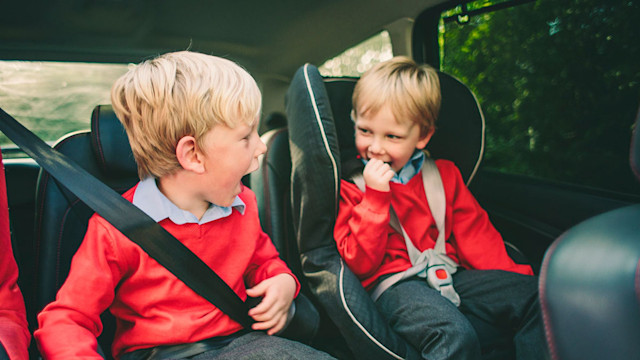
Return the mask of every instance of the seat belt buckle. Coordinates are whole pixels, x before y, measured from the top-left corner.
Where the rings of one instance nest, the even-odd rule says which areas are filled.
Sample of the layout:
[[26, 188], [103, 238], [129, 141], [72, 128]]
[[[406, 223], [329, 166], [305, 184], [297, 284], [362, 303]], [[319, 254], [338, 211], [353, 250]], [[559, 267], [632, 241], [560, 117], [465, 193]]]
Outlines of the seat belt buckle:
[[429, 286], [440, 292], [441, 295], [449, 300], [457, 307], [460, 305], [461, 301], [459, 296], [453, 286], [453, 280], [451, 275], [444, 264], [439, 264], [428, 267], [427, 271], [427, 275], [426, 279]]
[[441, 287], [451, 285], [453, 284], [452, 276], [446, 268], [444, 264], [439, 264], [428, 267], [430, 268], [426, 269], [427, 274], [426, 278], [429, 285], [436, 290], [440, 290]]

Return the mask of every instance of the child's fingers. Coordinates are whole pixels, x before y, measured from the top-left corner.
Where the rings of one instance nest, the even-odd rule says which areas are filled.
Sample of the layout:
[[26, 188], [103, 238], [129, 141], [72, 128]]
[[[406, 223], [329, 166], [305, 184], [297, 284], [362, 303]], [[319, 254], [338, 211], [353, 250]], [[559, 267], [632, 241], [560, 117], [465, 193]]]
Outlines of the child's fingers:
[[273, 319], [271, 319], [271, 320], [263, 322], [257, 322], [252, 325], [252, 330], [260, 331], [261, 330], [268, 330], [272, 328], [277, 322]]
[[268, 287], [263, 281], [255, 286], [246, 290], [247, 295], [248, 295], [252, 297], [261, 297], [265, 294]]
[[381, 174], [381, 178], [387, 181], [390, 181], [395, 175], [395, 173], [389, 166], [388, 169], [384, 170]]
[[276, 324], [276, 325], [269, 329], [267, 333], [268, 335], [272, 335], [276, 334], [282, 330], [286, 324], [287, 316], [285, 315], [286, 316], [282, 316]]
[[376, 159], [371, 159], [367, 164], [363, 172], [363, 176], [365, 181], [365, 184], [370, 187], [379, 191], [389, 191], [389, 181], [394, 177], [395, 173], [389, 164], [385, 163], [380, 160]]
[[248, 314], [252, 317], [254, 317], [262, 315], [266, 313], [271, 309], [275, 307], [274, 306], [276, 299], [272, 297], [267, 296], [266, 295], [258, 305], [251, 309], [250, 309]]
[[274, 326], [277, 322], [278, 317], [276, 316], [268, 316], [264, 315], [266, 316], [259, 316], [253, 319], [256, 321], [253, 326], [254, 329], [259, 330], [265, 330], [270, 328]]
[[286, 323], [287, 317], [287, 312], [283, 313], [277, 313], [276, 316], [271, 317], [263, 321], [258, 321], [252, 325], [252, 330], [267, 330], [267, 334], [270, 335], [276, 334], [278, 332], [283, 328]]

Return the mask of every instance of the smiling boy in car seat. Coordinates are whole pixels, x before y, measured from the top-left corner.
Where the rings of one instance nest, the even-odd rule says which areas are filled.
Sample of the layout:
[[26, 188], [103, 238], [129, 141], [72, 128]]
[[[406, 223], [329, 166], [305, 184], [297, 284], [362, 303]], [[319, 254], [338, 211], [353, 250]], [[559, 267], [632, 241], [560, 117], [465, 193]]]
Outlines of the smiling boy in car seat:
[[330, 357], [305, 345], [273, 336], [285, 326], [293, 299], [301, 287], [259, 225], [255, 195], [241, 183], [242, 177], [258, 168], [258, 158], [266, 149], [257, 132], [262, 97], [253, 78], [243, 69], [229, 60], [193, 52], [184, 51], [166, 54], [139, 64], [115, 82], [111, 93], [114, 110], [126, 129], [142, 180], [123, 196], [149, 215], [204, 261], [243, 299], [249, 296], [262, 297], [262, 301], [248, 312], [255, 321], [252, 330], [266, 330], [250, 332], [193, 291], [97, 214], [91, 218], [85, 238], [73, 259], [69, 275], [56, 297], [38, 316], [40, 328], [34, 333], [41, 352], [45, 359], [98, 358], [96, 338], [102, 330], [100, 314], [108, 308], [117, 320], [117, 328], [112, 348], [116, 358], [128, 359], [157, 358], [157, 350], [176, 345], [198, 343], [189, 349], [205, 346], [202, 350], [188, 355], [203, 359], [220, 357], [235, 358], [270, 358], [286, 356], [302, 359]]
[[[472, 315], [513, 333], [518, 359], [545, 359], [546, 347], [537, 295], [537, 280], [530, 266], [517, 264], [508, 256], [502, 239], [466, 186], [457, 167], [448, 160], [435, 160], [441, 178], [446, 206], [444, 221], [444, 248], [449, 266], [437, 274], [450, 280], [442, 286], [454, 292], [440, 294], [437, 285], [432, 288], [423, 277], [415, 275], [394, 283], [385, 290], [377, 288], [383, 281], [412, 267], [408, 248], [413, 247], [423, 254], [431, 253], [439, 233], [427, 200], [422, 176], [423, 164], [429, 160], [423, 151], [434, 133], [441, 100], [439, 80], [436, 71], [427, 65], [418, 65], [406, 57], [397, 57], [377, 65], [362, 76], [354, 88], [352, 117], [355, 123], [355, 143], [360, 158], [365, 165], [362, 173], [364, 193], [354, 182], [342, 179], [341, 197], [334, 235], [340, 254], [368, 291], [375, 296], [376, 305], [396, 332], [417, 349], [425, 359], [479, 359], [481, 352], [478, 337], [466, 316]], [[391, 222], [394, 210], [401, 229], [394, 229]], [[406, 246], [402, 228], [412, 243]], [[422, 269], [432, 266], [424, 263]]]

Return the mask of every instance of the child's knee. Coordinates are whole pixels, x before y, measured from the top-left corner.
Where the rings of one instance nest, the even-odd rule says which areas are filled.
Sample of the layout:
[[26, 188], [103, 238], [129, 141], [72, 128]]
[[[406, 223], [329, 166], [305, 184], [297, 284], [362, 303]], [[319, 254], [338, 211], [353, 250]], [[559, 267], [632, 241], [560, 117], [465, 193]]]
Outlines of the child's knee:
[[434, 329], [433, 337], [425, 339], [422, 348], [422, 354], [424, 358], [431, 359], [479, 359], [481, 352], [480, 344], [476, 333], [472, 325], [465, 319], [459, 319], [459, 321], [450, 321]]
[[479, 340], [476, 332], [470, 322], [465, 319], [464, 321], [457, 321], [455, 325], [450, 331], [448, 336], [458, 338], [458, 341], [464, 348], [472, 350], [476, 349], [479, 350], [480, 348]]

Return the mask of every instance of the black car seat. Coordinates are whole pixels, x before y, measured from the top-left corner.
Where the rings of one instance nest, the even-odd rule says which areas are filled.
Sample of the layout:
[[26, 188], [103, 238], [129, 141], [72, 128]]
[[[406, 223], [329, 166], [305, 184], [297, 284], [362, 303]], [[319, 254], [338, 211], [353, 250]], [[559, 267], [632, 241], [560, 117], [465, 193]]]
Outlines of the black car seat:
[[[89, 219], [94, 212], [69, 191], [60, 185], [45, 171], [40, 172], [37, 188], [36, 237], [38, 249], [38, 283], [37, 306], [39, 310], [55, 299], [56, 293], [67, 277], [72, 258], [84, 237]], [[100, 105], [95, 108], [91, 117], [91, 131], [76, 132], [65, 136], [55, 144], [54, 148], [69, 157], [88, 172], [118, 192], [123, 193], [137, 183], [138, 179], [136, 164], [124, 129], [113, 112], [110, 106]], [[115, 322], [110, 313], [105, 312], [102, 317], [104, 329], [99, 339], [99, 343], [107, 358], [111, 358], [111, 345], [115, 329]]]
[[[340, 258], [333, 237], [333, 228], [338, 205], [339, 183], [342, 173], [342, 159], [350, 159], [355, 153], [353, 124], [348, 116], [351, 110], [351, 95], [356, 79], [323, 79], [314, 65], [306, 64], [297, 71], [291, 83], [286, 102], [288, 129], [266, 134], [280, 140], [269, 140], [277, 144], [281, 152], [279, 156], [272, 154], [267, 162], [271, 168], [281, 164], [285, 169], [271, 170], [279, 175], [266, 180], [252, 177], [252, 181], [268, 181], [272, 188], [269, 195], [270, 204], [264, 204], [271, 212], [285, 214], [290, 211], [292, 225], [272, 223], [273, 228], [290, 228], [286, 233], [284, 248], [291, 264], [298, 255], [301, 266], [296, 270], [302, 274], [315, 302], [339, 330], [351, 351], [351, 356], [362, 359], [386, 359], [419, 358], [417, 352], [390, 329], [357, 279]], [[459, 166], [464, 179], [469, 182], [475, 175], [482, 157], [484, 142], [484, 119], [475, 97], [467, 87], [449, 75], [440, 72], [443, 100], [437, 131], [427, 147], [433, 157], [451, 159]], [[484, 358], [507, 359], [513, 356], [512, 341], [501, 330], [481, 321], [473, 321], [483, 344]], [[287, 161], [281, 158], [284, 146], [282, 139], [288, 132], [292, 170], [288, 177]], [[257, 176], [269, 177], [269, 173], [262, 172]], [[279, 181], [288, 182], [289, 178], [291, 183], [274, 185]], [[277, 202], [285, 198], [290, 205]]]
[[[620, 359], [640, 359], [640, 203], [607, 212], [582, 222], [568, 230], [555, 241], [546, 252], [541, 269], [540, 284], [540, 300], [549, 349], [553, 359], [561, 360]], [[630, 164], [635, 175], [640, 181], [640, 110], [636, 119], [631, 143]]]
[[[93, 215], [93, 211], [68, 190], [61, 186], [48, 173], [41, 171], [39, 178], [37, 192], [36, 237], [39, 249], [38, 290], [38, 310], [55, 299], [56, 293], [67, 277], [71, 261], [85, 234], [89, 218]], [[99, 105], [93, 111], [91, 121], [91, 130], [70, 134], [59, 141], [54, 147], [101, 181], [118, 192], [123, 193], [138, 182], [138, 172], [125, 130], [109, 105]], [[317, 330], [319, 315], [316, 309], [303, 295], [296, 299], [296, 315], [281, 336], [307, 343]], [[98, 340], [101, 348], [107, 358], [111, 357], [111, 345], [115, 329], [115, 321], [108, 311], [102, 315], [104, 329]], [[249, 183], [249, 178], [245, 177], [242, 182]]]

